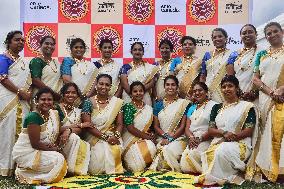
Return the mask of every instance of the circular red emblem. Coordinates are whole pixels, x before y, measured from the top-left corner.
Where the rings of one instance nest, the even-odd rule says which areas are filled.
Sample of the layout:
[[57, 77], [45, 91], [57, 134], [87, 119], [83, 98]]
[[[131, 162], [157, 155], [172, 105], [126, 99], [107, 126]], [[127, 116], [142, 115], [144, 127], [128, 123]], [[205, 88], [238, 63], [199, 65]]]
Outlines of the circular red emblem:
[[34, 53], [39, 54], [40, 52], [40, 40], [45, 36], [51, 36], [55, 38], [56, 38], [56, 36], [52, 29], [47, 26], [34, 26], [27, 32], [26, 37], [26, 39], [27, 45], [29, 49], [30, 50]]
[[200, 23], [205, 23], [211, 19], [214, 15], [216, 11], [216, 6], [214, 0], [191, 0], [189, 4], [189, 12], [191, 17], [196, 21]]
[[98, 30], [98, 31], [94, 33], [93, 38], [93, 45], [97, 52], [100, 52], [99, 45], [102, 39], [108, 39], [112, 41], [113, 45], [113, 54], [117, 53], [121, 45], [122, 41], [120, 35], [120, 33], [115, 29], [111, 27], [104, 27]]
[[174, 46], [173, 55], [176, 55], [181, 51], [182, 47], [180, 43], [180, 39], [182, 38], [183, 34], [180, 30], [174, 27], [167, 27], [167, 28], [160, 32], [157, 37], [158, 40], [157, 41], [158, 45], [157, 43], [157, 47], [161, 41], [161, 40], [166, 39], [170, 40]]
[[153, 1], [151, 0], [126, 0], [126, 4], [125, 2], [126, 8], [126, 15], [127, 15], [129, 19], [133, 20], [135, 22], [141, 23], [147, 21], [153, 13], [154, 8]]
[[147, 183], [151, 180], [149, 178], [145, 177], [128, 176], [127, 176], [119, 176], [113, 179], [115, 180], [113, 180], [115, 183], [127, 185], [142, 184]]
[[64, 17], [68, 18], [70, 21], [75, 20], [79, 21], [79, 20], [85, 16], [86, 16], [87, 12], [88, 12], [89, 4], [87, 1], [88, 0], [61, 0], [60, 3], [60, 10]]

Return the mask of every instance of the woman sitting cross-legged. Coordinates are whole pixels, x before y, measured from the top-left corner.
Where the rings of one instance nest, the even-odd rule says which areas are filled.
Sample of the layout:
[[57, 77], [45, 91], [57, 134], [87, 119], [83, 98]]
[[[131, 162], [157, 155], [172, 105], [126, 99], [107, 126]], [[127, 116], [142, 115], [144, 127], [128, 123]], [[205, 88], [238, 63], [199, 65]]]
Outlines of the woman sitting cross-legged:
[[188, 146], [183, 153], [181, 159], [181, 168], [182, 172], [191, 173], [202, 173], [201, 154], [207, 150], [211, 142], [208, 131], [208, 125], [210, 117], [211, 109], [217, 103], [208, 99], [208, 88], [206, 84], [201, 82], [197, 82], [192, 86], [193, 94], [193, 98], [195, 102], [189, 107], [187, 114], [187, 119], [186, 123], [185, 134], [188, 138]]
[[186, 119], [185, 111], [190, 101], [178, 98], [178, 92], [177, 94], [178, 85], [178, 80], [174, 75], [170, 75], [165, 78], [164, 82], [165, 92], [166, 94], [163, 100], [157, 101], [154, 107], [154, 128], [157, 133], [160, 136], [158, 140], [159, 142], [157, 146], [157, 154], [154, 159], [150, 167], [151, 170], [165, 170], [180, 171], [180, 165], [179, 161], [182, 153], [186, 146], [186, 144], [183, 136]]
[[127, 131], [123, 135], [123, 141], [125, 149], [124, 154], [124, 160], [127, 168], [131, 171], [136, 172], [143, 171], [147, 166], [151, 164], [156, 153], [156, 139], [154, 134], [149, 132], [152, 123], [153, 117], [153, 112], [152, 107], [148, 105], [143, 102], [143, 97], [145, 93], [145, 87], [141, 82], [137, 81], [130, 84], [130, 92], [132, 99], [131, 103], [128, 103], [123, 106], [124, 121]]
[[123, 169], [121, 157], [122, 153], [122, 147], [121, 132], [123, 128], [123, 116], [121, 110], [124, 101], [114, 96], [110, 98], [109, 93], [112, 83], [112, 76], [105, 74], [101, 74], [97, 76], [96, 83], [96, 87], [97, 95], [93, 96], [88, 99], [84, 101], [82, 111], [82, 118], [83, 122], [91, 123], [93, 127], [91, 128], [87, 128], [87, 132], [86, 141], [90, 142], [91, 148], [91, 155], [89, 167], [89, 173], [92, 174], [106, 173], [107, 174], [116, 174], [123, 173]]
[[15, 173], [17, 180], [22, 183], [31, 184], [51, 183], [58, 182], [63, 179], [63, 178], [67, 172], [67, 164], [64, 157], [61, 152], [61, 147], [59, 147], [59, 143], [67, 134], [67, 136], [71, 134], [71, 129], [67, 129], [60, 133], [60, 119], [57, 110], [52, 110], [54, 99], [52, 90], [48, 88], [42, 88], [37, 93], [35, 97], [36, 105], [36, 110], [28, 114], [25, 118], [22, 131], [19, 136], [18, 140], [14, 146], [12, 154], [17, 166]]
[[257, 120], [256, 111], [253, 103], [239, 100], [240, 92], [238, 79], [234, 76], [230, 75], [223, 78], [221, 82], [221, 88], [225, 101], [224, 103], [214, 105], [211, 112], [209, 126], [209, 136], [214, 137], [207, 151], [202, 154], [202, 173], [204, 173], [197, 178], [199, 183], [206, 185], [218, 184], [222, 185], [226, 182], [241, 184], [245, 180], [239, 175], [241, 171], [245, 171], [246, 165], [246, 160], [250, 157], [253, 146], [254, 147], [257, 129]]

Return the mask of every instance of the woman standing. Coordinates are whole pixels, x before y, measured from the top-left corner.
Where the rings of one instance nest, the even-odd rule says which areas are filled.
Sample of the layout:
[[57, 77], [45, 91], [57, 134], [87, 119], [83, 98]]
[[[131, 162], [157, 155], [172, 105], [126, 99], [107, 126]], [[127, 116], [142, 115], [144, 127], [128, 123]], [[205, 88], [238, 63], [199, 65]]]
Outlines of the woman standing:
[[72, 129], [67, 129], [60, 133], [60, 119], [57, 111], [52, 109], [54, 105], [53, 95], [53, 91], [48, 88], [42, 88], [37, 93], [35, 97], [36, 106], [35, 111], [29, 113], [25, 118], [22, 131], [13, 149], [13, 158], [17, 164], [17, 167], [15, 173], [17, 180], [22, 183], [29, 184], [54, 183], [61, 181], [67, 172], [67, 164], [64, 157], [60, 152], [63, 148], [59, 144], [72, 133]]
[[[272, 22], [265, 25], [264, 31], [266, 38], [271, 45], [268, 49], [258, 53], [255, 63], [255, 75], [253, 79], [253, 83], [259, 90], [259, 108], [261, 112], [261, 123], [264, 127], [264, 129], [260, 141], [259, 149], [254, 149], [254, 154], [257, 155], [255, 162], [267, 179], [272, 182], [276, 182], [279, 176], [283, 176], [284, 160], [284, 147], [283, 143], [284, 123], [284, 59], [283, 32], [280, 23]], [[249, 164], [247, 172], [248, 179], [252, 179], [256, 166], [253, 164]]]
[[166, 94], [163, 100], [157, 101], [154, 106], [154, 128], [158, 135], [160, 136], [158, 140], [159, 142], [157, 146], [157, 154], [153, 160], [153, 162], [149, 169], [154, 170], [163, 170], [165, 169], [175, 171], [181, 171], [179, 162], [181, 155], [185, 148], [186, 144], [183, 137], [186, 118], [185, 114], [187, 106], [190, 103], [187, 100], [178, 98], [178, 92], [177, 94], [178, 86], [178, 79], [174, 76], [170, 75], [165, 78], [164, 83], [165, 90]]
[[61, 98], [59, 93], [61, 88], [63, 84], [60, 73], [60, 63], [56, 60], [52, 58], [52, 55], [55, 49], [55, 45], [56, 43], [55, 39], [51, 36], [45, 36], [40, 40], [41, 52], [42, 54], [38, 57], [32, 59], [29, 66], [31, 73], [32, 80], [32, 84], [35, 90], [34, 91], [34, 95], [38, 89], [44, 88], [48, 87], [49, 88], [54, 92], [55, 98], [54, 100], [57, 101]]
[[213, 45], [215, 46], [215, 50], [212, 52], [206, 52], [202, 60], [202, 67], [200, 81], [205, 82], [209, 89], [210, 95], [212, 99], [213, 100], [217, 102], [221, 103], [224, 99], [221, 92], [220, 83], [223, 77], [225, 76], [226, 72], [226, 67], [228, 58], [230, 54], [230, 52], [226, 47], [228, 36], [227, 32], [224, 29], [220, 28], [215, 28], [212, 32], [211, 39], [212, 37]]
[[124, 159], [126, 167], [129, 171], [136, 172], [142, 171], [151, 164], [156, 153], [156, 145], [155, 147], [156, 139], [153, 133], [148, 132], [152, 123], [153, 117], [153, 111], [151, 106], [147, 105], [143, 102], [143, 98], [145, 91], [144, 85], [140, 82], [136, 81], [130, 85], [130, 90], [132, 99], [131, 103], [128, 103], [123, 106], [123, 111], [124, 123], [128, 131], [123, 134], [124, 152]]
[[158, 71], [158, 67], [154, 65], [152, 65], [144, 61], [142, 58], [144, 54], [144, 47], [142, 43], [140, 42], [136, 42], [131, 45], [131, 53], [133, 56], [133, 60], [131, 63], [123, 65], [120, 72], [121, 76], [121, 84], [124, 90], [123, 93], [122, 97], [125, 103], [131, 102], [130, 93], [130, 85], [135, 81], [139, 81], [143, 83], [145, 87], [146, 91], [143, 100], [143, 102], [151, 106], [152, 106], [152, 100], [149, 92], [154, 86], [155, 82], [154, 77]]
[[71, 129], [72, 133], [66, 136], [62, 139], [63, 145], [63, 153], [66, 158], [68, 166], [68, 173], [75, 175], [85, 175], [87, 174], [90, 157], [90, 147], [89, 143], [85, 142], [86, 141], [80, 139], [81, 131], [85, 128], [91, 127], [91, 123], [81, 123], [81, 110], [75, 106], [75, 101], [81, 96], [79, 90], [78, 86], [74, 83], [68, 83], [62, 86], [61, 93], [62, 98], [61, 99], [61, 103], [56, 105], [56, 109], [59, 114], [61, 122], [61, 126], [60, 131], [63, 132], [66, 130]]
[[116, 62], [112, 59], [113, 48], [113, 44], [111, 40], [107, 39], [102, 39], [99, 45], [99, 50], [100, 48], [102, 58], [98, 61], [93, 63], [95, 64], [95, 65], [99, 70], [99, 74], [107, 74], [112, 76], [112, 84], [111, 89], [109, 93], [110, 97], [115, 96], [119, 98], [121, 98], [122, 92], [122, 88], [120, 82], [119, 74], [121, 67], [121, 65]]
[[30, 71], [27, 63], [18, 54], [23, 50], [24, 46], [24, 39], [21, 31], [10, 31], [7, 36], [5, 42], [7, 50], [6, 53], [0, 55], [0, 97], [1, 101], [0, 106], [0, 152], [0, 176], [11, 176], [14, 171], [14, 162], [12, 159], [12, 149], [16, 141], [22, 125], [22, 121], [25, 116], [29, 111], [29, 107], [28, 103], [31, 97], [31, 94], [29, 90], [31, 83]]
[[121, 134], [123, 127], [123, 116], [121, 110], [123, 102], [122, 100], [114, 96], [112, 97], [109, 96], [109, 92], [111, 88], [112, 80], [111, 76], [104, 74], [97, 75], [96, 86], [97, 95], [93, 96], [88, 99], [84, 101], [82, 111], [82, 118], [83, 122], [91, 123], [93, 128], [87, 128], [88, 134], [86, 140], [90, 143], [91, 147], [91, 157], [89, 167], [89, 173], [92, 174], [106, 173], [107, 174], [116, 174], [123, 173], [122, 160], [121, 162], [122, 149], [122, 145]]
[[208, 130], [208, 124], [212, 107], [217, 103], [208, 99], [208, 88], [205, 83], [198, 82], [193, 85], [193, 95], [194, 103], [189, 108], [187, 114], [187, 119], [186, 123], [185, 134], [188, 138], [188, 147], [184, 151], [181, 158], [181, 170], [186, 173], [202, 173], [202, 169], [201, 154], [205, 152], [208, 148], [211, 142]]
[[179, 87], [180, 97], [184, 98], [189, 95], [190, 96], [192, 84], [197, 78], [199, 74], [202, 61], [197, 57], [195, 56], [194, 55], [196, 48], [197, 42], [196, 44], [196, 39], [190, 36], [183, 36], [180, 42], [182, 46], [183, 57], [178, 57], [173, 60], [171, 65], [170, 70], [178, 79], [180, 84]]
[[158, 77], [157, 81], [155, 85], [155, 95], [157, 99], [163, 99], [163, 97], [165, 96], [164, 83], [164, 78], [170, 74], [170, 66], [172, 61], [171, 54], [173, 51], [173, 45], [170, 40], [166, 39], [165, 39], [161, 41], [159, 45], [159, 49], [161, 54], [161, 57], [162, 59], [156, 62], [155, 65], [157, 65], [159, 68]]
[[84, 59], [84, 55], [86, 51], [86, 45], [84, 41], [80, 38], [75, 38], [70, 42], [71, 57], [66, 57], [64, 58], [60, 68], [62, 77], [64, 83], [68, 83], [72, 82], [76, 83], [83, 95], [90, 95], [92, 87], [93, 87], [95, 79], [98, 74], [98, 70], [95, 65], [91, 63], [91, 62]]
[[253, 64], [257, 54], [261, 49], [256, 45], [257, 32], [255, 27], [254, 26], [250, 24], [246, 24], [241, 28], [240, 32], [240, 36], [242, 41], [244, 45], [245, 46], [241, 49], [232, 53], [231, 54], [228, 60], [227, 69], [227, 74], [230, 75], [235, 75], [238, 79], [240, 83], [240, 88], [243, 92], [242, 97], [244, 100], [253, 101], [258, 97], [253, 93], [252, 88], [253, 82], [252, 84], [253, 72]]
[[251, 156], [251, 151], [254, 147], [255, 141], [257, 134], [253, 135], [254, 129], [257, 133], [257, 120], [256, 111], [253, 103], [239, 100], [239, 82], [235, 76], [229, 75], [231, 76], [226, 76], [222, 79], [221, 84], [222, 93], [225, 99], [224, 103], [214, 105], [211, 112], [208, 132], [210, 137], [214, 137], [207, 151], [203, 153], [201, 158], [202, 162], [202, 175], [198, 176], [196, 180], [198, 182], [205, 185], [211, 185], [216, 184], [222, 185], [226, 182], [234, 183], [240, 185], [245, 180], [237, 174], [241, 171], [245, 171], [246, 165], [246, 160]]

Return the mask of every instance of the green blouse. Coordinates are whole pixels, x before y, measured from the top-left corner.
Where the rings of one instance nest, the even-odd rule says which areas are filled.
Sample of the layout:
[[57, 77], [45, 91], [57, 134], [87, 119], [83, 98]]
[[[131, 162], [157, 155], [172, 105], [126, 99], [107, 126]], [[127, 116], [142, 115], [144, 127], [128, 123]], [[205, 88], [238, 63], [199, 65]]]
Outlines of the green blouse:
[[27, 125], [34, 124], [39, 125], [39, 126], [43, 124], [44, 123], [44, 119], [41, 117], [39, 113], [35, 112], [29, 112], [24, 119], [23, 128], [27, 128], [29, 126]]
[[133, 124], [134, 122], [135, 114], [137, 113], [137, 109], [135, 107], [132, 103], [127, 103], [122, 107], [123, 111], [123, 115], [124, 125], [128, 126]]
[[[254, 109], [255, 108], [251, 108], [248, 113], [248, 115], [243, 126], [243, 128], [253, 128], [255, 126], [256, 122], [256, 113]], [[216, 127], [216, 124], [215, 119], [219, 112], [222, 107], [222, 103], [218, 104], [215, 104], [212, 108], [210, 116], [209, 127]]]
[[33, 78], [41, 78], [42, 76], [42, 72], [43, 68], [48, 64], [42, 60], [43, 59], [36, 57], [38, 58], [33, 58], [30, 62], [29, 66], [30, 70], [32, 79]]
[[57, 104], [56, 103], [55, 108], [58, 112], [58, 116], [59, 114], [60, 121], [63, 121], [65, 117], [65, 115], [61, 108], [59, 104]]

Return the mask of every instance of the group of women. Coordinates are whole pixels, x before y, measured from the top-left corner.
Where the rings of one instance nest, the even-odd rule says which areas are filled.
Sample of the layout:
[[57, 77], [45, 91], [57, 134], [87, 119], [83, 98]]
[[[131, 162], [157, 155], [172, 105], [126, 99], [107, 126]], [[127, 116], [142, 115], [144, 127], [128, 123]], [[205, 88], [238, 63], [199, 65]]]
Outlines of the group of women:
[[266, 25], [264, 32], [267, 40], [271, 46], [263, 51], [256, 43], [257, 32], [253, 25], [247, 24], [241, 28], [240, 34], [244, 47], [238, 51], [232, 52], [226, 48], [228, 35], [224, 29], [218, 27], [212, 31], [212, 39], [215, 49], [211, 52], [206, 52], [202, 59], [194, 55], [196, 50], [196, 39], [185, 35], [181, 40], [183, 56], [172, 59], [173, 44], [166, 38], [159, 43], [162, 59], [152, 64], [143, 61], [144, 48], [142, 43], [136, 42], [131, 45], [132, 62], [125, 64], [121, 67], [112, 59], [113, 45], [109, 39], [103, 39], [99, 45], [102, 57], [99, 61], [92, 63], [85, 59], [86, 43], [80, 38], [73, 39], [70, 45], [71, 56], [64, 58], [61, 64], [52, 57], [56, 41], [52, 36], [43, 37], [41, 41], [41, 55], [32, 59], [29, 64], [18, 55], [24, 46], [24, 39], [20, 31], [9, 32], [6, 39], [7, 51], [0, 56], [0, 96], [2, 101], [0, 105], [0, 172], [3, 177], [14, 174], [20, 182], [34, 184], [58, 182], [67, 175], [106, 174], [120, 174], [126, 171], [138, 172], [147, 169], [158, 171], [175, 171], [196, 174], [195, 182], [206, 185], [221, 184], [228, 182], [240, 184], [246, 179], [261, 182], [266, 179], [275, 183], [284, 173], [284, 145], [282, 141], [284, 130], [284, 61], [283, 31], [279, 23], [271, 22]]

